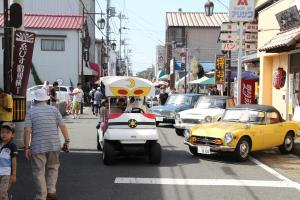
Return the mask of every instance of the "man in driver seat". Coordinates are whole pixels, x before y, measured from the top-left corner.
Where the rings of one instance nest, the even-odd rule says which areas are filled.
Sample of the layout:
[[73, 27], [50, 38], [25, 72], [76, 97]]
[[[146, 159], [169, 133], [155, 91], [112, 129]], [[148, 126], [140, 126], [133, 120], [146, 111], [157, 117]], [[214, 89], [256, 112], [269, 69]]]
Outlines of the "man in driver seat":
[[126, 110], [124, 111], [128, 113], [136, 110], [140, 110], [138, 109], [142, 110], [143, 113], [147, 113], [148, 112], [147, 107], [143, 105], [141, 99], [138, 97], [131, 97], [126, 109]]

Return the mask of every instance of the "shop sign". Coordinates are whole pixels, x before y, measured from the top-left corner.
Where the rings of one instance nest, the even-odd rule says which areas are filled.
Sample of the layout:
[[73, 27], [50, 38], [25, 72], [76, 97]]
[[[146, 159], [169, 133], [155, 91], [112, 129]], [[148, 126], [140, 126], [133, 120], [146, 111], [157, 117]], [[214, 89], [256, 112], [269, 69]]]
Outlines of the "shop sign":
[[253, 80], [242, 80], [241, 85], [241, 104], [254, 104], [255, 102], [255, 81]]
[[215, 74], [215, 78], [216, 84], [224, 84], [225, 80], [225, 64], [226, 58], [225, 60], [225, 55], [217, 55], [216, 58]]
[[245, 51], [253, 51], [257, 50], [257, 43], [245, 43], [244, 47]]
[[221, 32], [234, 32], [238, 30], [238, 24], [236, 23], [229, 23], [223, 22], [221, 25]]
[[237, 51], [238, 49], [238, 44], [236, 42], [232, 42], [228, 43], [229, 42], [222, 42], [221, 45], [221, 50], [224, 51]]
[[238, 34], [235, 32], [230, 32], [228, 33], [221, 33], [220, 36], [220, 40], [223, 41], [236, 41], [238, 37]]
[[293, 28], [293, 27], [300, 26], [300, 19], [299, 12], [296, 5], [294, 6], [289, 8], [283, 11], [276, 14], [276, 17], [279, 24], [280, 28], [281, 31]]
[[35, 39], [35, 33], [17, 30], [15, 32], [14, 38], [14, 42], [13, 63], [11, 71], [10, 69], [11, 90], [12, 94], [19, 96], [26, 96], [26, 94], [30, 70], [32, 63], [32, 58]]
[[254, 33], [258, 32], [258, 24], [256, 23], [251, 22], [253, 23], [251, 23], [249, 22], [244, 24], [244, 28], [245, 32], [250, 32]]
[[258, 38], [258, 37], [257, 33], [245, 33], [244, 36], [245, 42], [257, 42]]
[[255, 0], [230, 0], [229, 13], [229, 20], [233, 22], [245, 22], [252, 21], [254, 20], [255, 12]]

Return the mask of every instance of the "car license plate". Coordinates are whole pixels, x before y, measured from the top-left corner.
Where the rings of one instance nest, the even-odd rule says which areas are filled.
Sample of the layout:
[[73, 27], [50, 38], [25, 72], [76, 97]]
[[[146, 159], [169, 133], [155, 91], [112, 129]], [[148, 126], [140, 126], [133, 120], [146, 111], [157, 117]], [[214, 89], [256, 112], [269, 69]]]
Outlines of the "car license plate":
[[163, 121], [163, 117], [156, 117], [156, 121], [162, 122]]
[[211, 154], [210, 147], [208, 146], [198, 146], [198, 153], [203, 154]]

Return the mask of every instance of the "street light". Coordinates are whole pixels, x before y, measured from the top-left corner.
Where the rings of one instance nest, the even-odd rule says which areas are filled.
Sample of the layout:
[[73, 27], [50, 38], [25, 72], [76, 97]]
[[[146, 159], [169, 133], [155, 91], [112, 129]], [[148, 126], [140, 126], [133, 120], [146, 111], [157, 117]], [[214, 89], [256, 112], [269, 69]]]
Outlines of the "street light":
[[209, 0], [205, 3], [205, 6], [204, 4], [206, 16], [212, 16], [213, 14], [214, 6], [213, 2], [212, 2]]
[[100, 29], [104, 29], [105, 27], [105, 19], [102, 18], [98, 20], [97, 23], [100, 28]]

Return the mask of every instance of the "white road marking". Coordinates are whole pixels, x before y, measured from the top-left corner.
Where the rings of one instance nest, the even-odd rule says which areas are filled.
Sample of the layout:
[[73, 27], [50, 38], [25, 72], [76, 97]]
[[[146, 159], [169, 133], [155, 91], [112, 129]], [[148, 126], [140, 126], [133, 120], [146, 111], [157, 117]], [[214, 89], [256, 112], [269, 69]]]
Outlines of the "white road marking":
[[102, 154], [102, 152], [100, 151], [94, 151], [90, 150], [92, 151], [87, 150], [86, 152], [86, 150], [82, 151], [78, 150], [71, 150], [68, 152], [73, 153], [88, 154]]
[[224, 179], [182, 179], [160, 178], [144, 178], [122, 177], [117, 177], [114, 183], [119, 184], [141, 184], [164, 185], [180, 185], [203, 186], [226, 186], [249, 187], [260, 187], [283, 188], [295, 188], [299, 187], [299, 184], [294, 182], [288, 181], [270, 181], [250, 180], [246, 180]]

